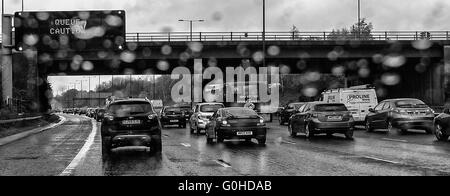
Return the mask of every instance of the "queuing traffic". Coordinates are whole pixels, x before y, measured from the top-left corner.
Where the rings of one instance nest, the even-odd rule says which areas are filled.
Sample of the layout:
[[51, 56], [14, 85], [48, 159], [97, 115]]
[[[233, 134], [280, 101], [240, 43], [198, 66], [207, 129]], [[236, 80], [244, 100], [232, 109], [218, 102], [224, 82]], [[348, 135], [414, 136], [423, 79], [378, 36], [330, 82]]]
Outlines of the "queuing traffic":
[[[106, 156], [111, 155], [112, 149], [125, 146], [140, 146], [149, 147], [151, 154], [162, 151], [161, 132], [168, 131], [172, 128], [188, 128], [191, 134], [199, 135], [204, 134], [207, 144], [222, 143], [228, 140], [251, 142], [254, 138], [259, 145], [265, 145], [267, 139], [266, 135], [270, 128], [264, 118], [252, 104], [246, 104], [242, 107], [227, 107], [221, 103], [198, 103], [191, 106], [184, 104], [178, 104], [167, 106], [154, 100], [126, 98], [112, 98], [105, 108], [69, 108], [62, 111], [67, 114], [84, 115], [102, 123], [102, 153]], [[346, 89], [337, 89], [325, 91], [319, 101], [290, 103], [272, 115], [278, 116], [278, 123], [285, 128], [291, 137], [297, 137], [301, 134], [310, 139], [321, 134], [331, 137], [335, 134], [343, 135], [347, 140], [353, 140], [355, 131], [365, 129], [368, 133], [377, 132], [392, 132], [396, 130], [401, 134], [405, 134], [412, 130], [423, 130], [428, 134], [434, 133], [438, 141], [447, 141], [450, 135], [450, 108], [446, 108], [443, 113], [438, 114], [421, 100], [409, 98], [384, 100], [379, 103], [375, 90], [365, 86], [359, 86]]]

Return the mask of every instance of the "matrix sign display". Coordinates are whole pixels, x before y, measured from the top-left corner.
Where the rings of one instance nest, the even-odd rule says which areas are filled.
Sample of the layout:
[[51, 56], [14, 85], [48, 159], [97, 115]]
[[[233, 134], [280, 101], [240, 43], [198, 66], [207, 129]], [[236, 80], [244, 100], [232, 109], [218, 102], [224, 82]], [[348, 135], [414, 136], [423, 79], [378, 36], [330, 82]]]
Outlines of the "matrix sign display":
[[57, 51], [61, 50], [66, 51], [107, 50], [119, 50], [123, 48], [125, 44], [125, 11], [121, 10], [113, 11], [80, 11], [58, 12], [16, 12], [14, 21], [15, 33], [15, 40], [16, 50], [35, 49], [41, 51]]

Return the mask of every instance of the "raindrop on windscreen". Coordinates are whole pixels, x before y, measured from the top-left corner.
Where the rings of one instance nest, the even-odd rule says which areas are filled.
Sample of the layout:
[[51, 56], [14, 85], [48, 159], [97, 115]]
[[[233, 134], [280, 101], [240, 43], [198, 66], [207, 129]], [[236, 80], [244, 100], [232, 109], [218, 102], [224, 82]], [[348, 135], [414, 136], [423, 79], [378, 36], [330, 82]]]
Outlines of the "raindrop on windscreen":
[[199, 42], [192, 42], [188, 44], [189, 49], [193, 52], [196, 53], [198, 53], [202, 51], [203, 49], [203, 44]]
[[217, 11], [213, 13], [212, 18], [214, 21], [221, 21], [223, 18], [223, 14], [221, 12]]
[[383, 60], [383, 64], [388, 67], [393, 68], [398, 68], [402, 66], [406, 63], [406, 58], [404, 56], [396, 55], [387, 55]]
[[259, 51], [257, 53], [256, 51], [253, 55], [253, 60], [258, 63], [262, 62], [264, 58], [264, 56], [263, 52]]
[[37, 44], [39, 42], [39, 38], [38, 36], [33, 34], [28, 34], [30, 35], [25, 35], [23, 39], [25, 44], [30, 45], [28, 46], [33, 46]]
[[270, 56], [278, 56], [280, 54], [281, 50], [278, 46], [270, 46], [268, 50], [269, 51], [267, 51]]
[[113, 15], [108, 15], [105, 20], [105, 21], [109, 26], [116, 27], [122, 26], [123, 22], [121, 18], [117, 16]]
[[412, 42], [412, 45], [415, 49], [420, 50], [426, 50], [432, 47], [433, 43], [429, 40], [420, 40]]
[[383, 74], [381, 78], [382, 83], [388, 86], [393, 86], [397, 85], [401, 82], [401, 78], [398, 74], [394, 73], [385, 73], [387, 74]]
[[94, 65], [93, 63], [89, 61], [85, 61], [84, 63], [83, 61], [82, 68], [84, 71], [92, 71], [94, 69]]
[[166, 61], [162, 60], [157, 63], [157, 68], [162, 71], [166, 71], [169, 70], [170, 66], [170, 64]]
[[333, 67], [332, 70], [332, 74], [335, 76], [345, 76], [345, 71], [346, 71], [344, 66], [335, 66], [337, 67]]
[[309, 97], [314, 97], [318, 95], [318, 89], [313, 87], [307, 87], [303, 89], [302, 92], [304, 96]]
[[123, 62], [130, 63], [134, 62], [136, 60], [136, 56], [133, 52], [127, 51], [125, 51], [121, 53], [120, 58]]
[[172, 52], [172, 47], [168, 45], [164, 45], [161, 49], [162, 54], [167, 56], [171, 54]]

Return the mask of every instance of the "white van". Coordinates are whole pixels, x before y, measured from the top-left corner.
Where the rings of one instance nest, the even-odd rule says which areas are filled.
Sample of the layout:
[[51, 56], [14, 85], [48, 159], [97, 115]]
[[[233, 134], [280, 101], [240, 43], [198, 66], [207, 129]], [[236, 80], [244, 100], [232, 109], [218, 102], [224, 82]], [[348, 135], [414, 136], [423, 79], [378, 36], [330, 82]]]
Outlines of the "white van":
[[369, 113], [369, 109], [374, 108], [378, 105], [378, 100], [376, 91], [374, 88], [370, 88], [366, 85], [362, 86], [357, 86], [349, 88], [328, 90], [322, 93], [322, 101], [328, 103], [340, 103], [345, 104], [348, 109], [352, 114], [356, 122], [364, 122], [366, 117]]

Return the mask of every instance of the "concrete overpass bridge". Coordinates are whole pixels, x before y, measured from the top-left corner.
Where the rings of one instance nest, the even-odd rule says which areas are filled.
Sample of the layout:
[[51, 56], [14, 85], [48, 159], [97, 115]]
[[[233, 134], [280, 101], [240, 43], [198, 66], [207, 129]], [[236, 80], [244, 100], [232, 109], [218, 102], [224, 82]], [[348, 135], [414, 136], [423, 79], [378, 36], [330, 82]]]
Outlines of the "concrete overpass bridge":
[[[332, 35], [332, 32], [266, 32], [265, 41], [268, 51], [266, 57], [266, 65], [286, 68], [283, 74], [302, 74], [312, 70], [325, 74], [332, 74], [335, 67], [343, 67], [347, 70], [345, 74], [351, 84], [370, 83], [379, 83], [385, 73], [395, 73], [401, 76], [401, 84], [393, 86], [388, 85], [389, 97], [414, 97], [422, 99], [433, 105], [443, 105], [447, 99], [447, 85], [450, 73], [450, 38], [449, 31], [380, 31], [367, 35]], [[204, 67], [215, 66], [222, 68], [242, 66], [244, 60], [255, 66], [262, 66], [261, 57], [263, 32], [206, 32], [184, 33], [172, 32], [170, 33], [128, 33], [126, 37], [127, 47], [120, 51], [103, 51], [87, 50], [76, 52], [68, 50], [58, 51], [39, 51], [34, 64], [38, 65], [40, 77], [44, 78], [50, 75], [89, 75], [156, 74], [170, 74], [175, 67], [184, 66], [193, 71], [194, 59], [201, 59]], [[14, 75], [18, 75], [25, 70], [33, 69], [29, 62], [25, 60], [24, 52], [15, 52], [14, 57]], [[358, 71], [363, 66], [370, 70], [370, 77], [358, 78]], [[81, 66], [73, 66], [74, 61], [90, 62], [91, 68], [85, 69]], [[163, 68], [157, 65], [162, 63], [167, 66]], [[23, 79], [17, 76], [14, 81]]]

